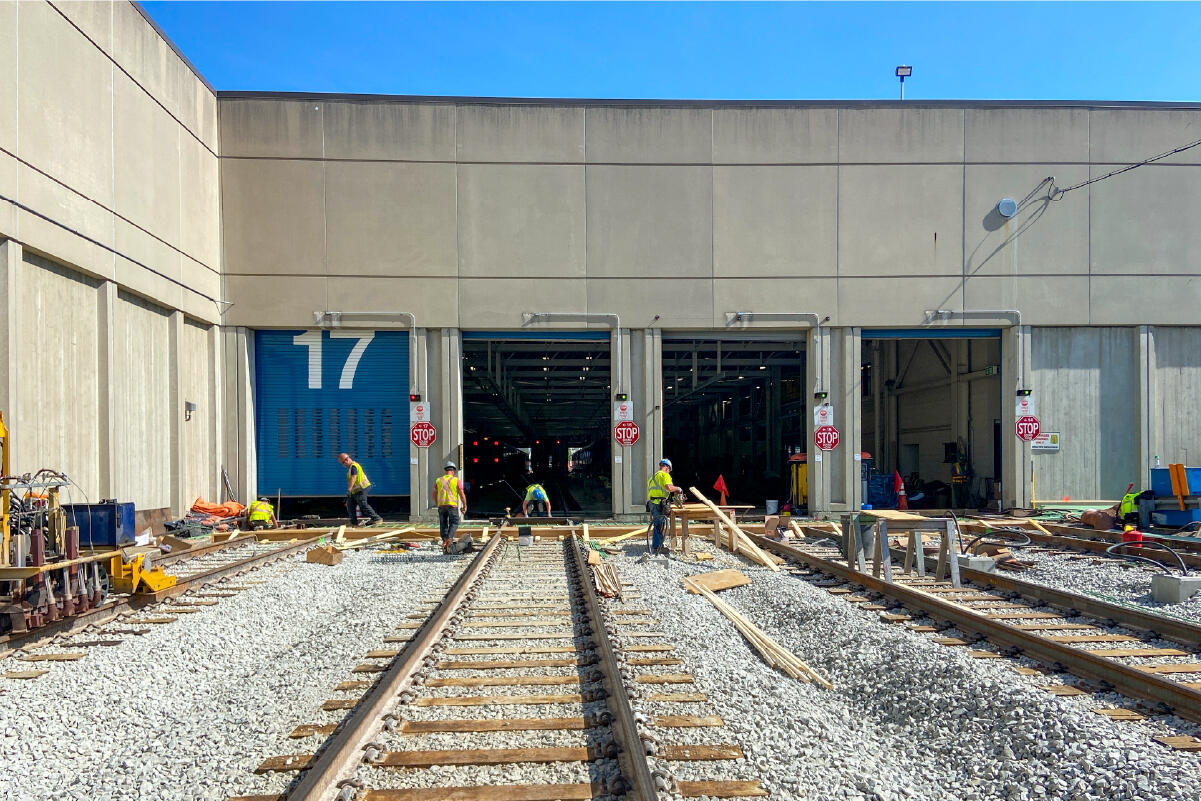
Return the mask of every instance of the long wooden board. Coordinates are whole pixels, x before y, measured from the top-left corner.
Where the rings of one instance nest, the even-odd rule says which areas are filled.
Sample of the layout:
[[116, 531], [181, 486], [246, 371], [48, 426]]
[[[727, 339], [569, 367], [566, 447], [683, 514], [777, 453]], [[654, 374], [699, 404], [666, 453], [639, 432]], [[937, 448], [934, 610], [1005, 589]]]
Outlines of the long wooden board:
[[581, 703], [583, 697], [579, 694], [562, 694], [558, 695], [502, 695], [468, 696], [433, 698], [419, 698], [412, 703], [416, 706], [475, 706], [498, 705], [535, 705], [569, 703]]
[[464, 656], [471, 655], [493, 655], [575, 653], [577, 649], [570, 647], [544, 647], [530, 648], [508, 647], [491, 647], [489, 648], [447, 648], [444, 653], [448, 655]]
[[499, 785], [367, 790], [359, 795], [364, 801], [585, 801], [607, 794], [603, 786], [584, 783], [567, 784]]
[[758, 780], [751, 781], [677, 781], [678, 793], [683, 797], [692, 798], [705, 796], [719, 798], [755, 797], [767, 796], [768, 792], [762, 788]]
[[580, 684], [580, 679], [578, 675], [570, 676], [511, 676], [489, 677], [443, 677], [426, 680], [426, 686], [435, 687], [468, 686], [542, 686]]
[[696, 702], [705, 702], [709, 697], [703, 693], [660, 693], [648, 695], [648, 701], [673, 702], [681, 702], [685, 703]]
[[435, 667], [440, 670], [482, 670], [515, 669], [550, 667], [574, 667], [580, 665], [580, 658], [514, 660], [475, 660], [441, 661], [436, 663]]
[[[690, 580], [699, 584], [714, 592], [746, 585], [751, 583], [751, 579], [739, 571], [732, 569], [727, 569], [689, 576]], [[692, 594], [700, 594], [696, 589], [685, 585], [687, 591]]]
[[535, 747], [529, 748], [469, 749], [461, 750], [395, 751], [384, 752], [378, 761], [372, 764], [387, 767], [416, 767], [425, 768], [437, 765], [472, 766], [530, 763], [542, 764], [568, 762], [585, 762], [598, 756], [587, 747]]
[[479, 720], [466, 719], [425, 721], [404, 721], [401, 726], [401, 733], [416, 734], [458, 732], [466, 733], [479, 732], [561, 730], [584, 730], [589, 727], [584, 717], [563, 717], [556, 718], [483, 719]]
[[1147, 665], [1136, 666], [1136, 669], [1150, 673], [1197, 673], [1201, 674], [1201, 663], [1177, 663], [1173, 664]]
[[694, 677], [689, 674], [645, 674], [637, 677], [636, 682], [644, 684], [689, 684], [694, 682]]
[[663, 759], [675, 761], [708, 761], [742, 759], [745, 755], [740, 747], [732, 745], [663, 745], [659, 755]]

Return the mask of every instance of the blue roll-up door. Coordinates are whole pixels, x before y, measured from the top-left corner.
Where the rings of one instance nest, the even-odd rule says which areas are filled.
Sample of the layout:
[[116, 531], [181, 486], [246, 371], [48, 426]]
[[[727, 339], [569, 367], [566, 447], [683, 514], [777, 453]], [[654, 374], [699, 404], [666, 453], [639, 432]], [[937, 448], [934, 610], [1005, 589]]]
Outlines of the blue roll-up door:
[[374, 495], [409, 495], [408, 387], [409, 383], [408, 332], [348, 329], [332, 331], [258, 331], [255, 340], [258, 489], [263, 495], [308, 496], [336, 496], [345, 494], [345, 470], [335, 459], [344, 450], [362, 464], [371, 482]]

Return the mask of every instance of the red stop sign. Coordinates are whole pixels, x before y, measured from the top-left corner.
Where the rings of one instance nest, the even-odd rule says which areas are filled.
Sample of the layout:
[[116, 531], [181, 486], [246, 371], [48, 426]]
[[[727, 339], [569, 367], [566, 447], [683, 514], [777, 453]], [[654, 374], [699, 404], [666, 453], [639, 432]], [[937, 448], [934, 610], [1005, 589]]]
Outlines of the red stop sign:
[[410, 438], [414, 445], [421, 448], [429, 448], [436, 440], [436, 428], [431, 422], [418, 422], [411, 425], [410, 434]]
[[839, 432], [834, 426], [824, 425], [816, 428], [814, 434], [814, 440], [815, 444], [820, 450], [827, 451], [833, 450], [839, 443]]
[[1021, 416], [1016, 423], [1016, 434], [1020, 440], [1029, 442], [1039, 435], [1040, 431], [1040, 423], [1037, 417], [1031, 416]]
[[623, 421], [616, 424], [614, 431], [614, 437], [618, 444], [625, 446], [631, 446], [639, 440], [640, 433], [639, 426], [635, 423], [631, 421]]

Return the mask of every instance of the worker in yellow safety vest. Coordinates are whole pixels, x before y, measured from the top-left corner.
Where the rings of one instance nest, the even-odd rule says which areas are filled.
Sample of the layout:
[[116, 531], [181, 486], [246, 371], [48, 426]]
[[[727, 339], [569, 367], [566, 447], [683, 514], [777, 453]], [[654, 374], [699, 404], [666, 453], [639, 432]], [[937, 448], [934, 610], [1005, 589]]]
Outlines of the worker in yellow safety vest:
[[659, 470], [648, 479], [648, 498], [646, 507], [651, 516], [652, 537], [651, 546], [651, 553], [666, 552], [663, 543], [670, 505], [671, 494], [680, 492], [680, 488], [674, 485], [670, 473], [672, 462], [664, 457], [659, 462]]
[[444, 475], [435, 481], [431, 493], [431, 497], [438, 508], [440, 529], [443, 551], [447, 552], [452, 546], [454, 535], [467, 508], [464, 490], [457, 474], [457, 467], [453, 461], [448, 461], [444, 468]]
[[351, 526], [358, 526], [360, 514], [369, 518], [367, 525], [373, 525], [382, 521], [382, 517], [371, 507], [367, 500], [367, 496], [371, 483], [366, 476], [362, 466], [351, 458], [348, 453], [340, 453], [338, 457], [339, 462], [347, 469], [347, 479], [346, 502]]
[[256, 501], [251, 502], [248, 508], [248, 521], [250, 530], [258, 530], [268, 528], [275, 528], [277, 524], [274, 508], [266, 497], [261, 497]]
[[540, 484], [534, 483], [527, 487], [523, 503], [523, 515], [527, 517], [534, 515], [552, 517], [551, 506], [547, 492]]

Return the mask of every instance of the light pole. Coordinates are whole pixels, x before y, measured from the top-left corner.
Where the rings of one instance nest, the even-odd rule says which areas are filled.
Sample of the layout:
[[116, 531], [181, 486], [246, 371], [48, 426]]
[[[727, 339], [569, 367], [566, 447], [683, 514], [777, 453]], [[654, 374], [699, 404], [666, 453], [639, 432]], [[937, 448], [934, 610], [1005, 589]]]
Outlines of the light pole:
[[900, 100], [904, 101], [904, 84], [905, 78], [912, 75], [912, 67], [907, 65], [903, 65], [896, 67], [895, 74], [899, 79], [900, 83]]

